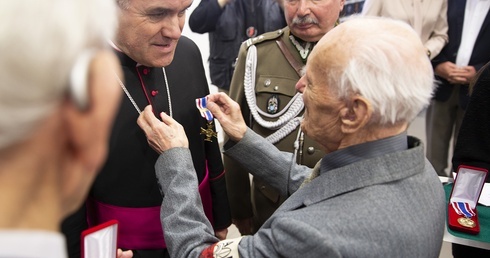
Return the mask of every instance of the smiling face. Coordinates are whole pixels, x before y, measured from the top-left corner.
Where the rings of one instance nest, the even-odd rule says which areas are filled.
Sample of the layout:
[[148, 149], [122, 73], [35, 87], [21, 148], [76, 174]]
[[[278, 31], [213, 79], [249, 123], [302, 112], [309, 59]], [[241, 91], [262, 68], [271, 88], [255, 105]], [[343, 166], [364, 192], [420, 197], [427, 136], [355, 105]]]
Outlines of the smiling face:
[[284, 11], [287, 23], [293, 35], [307, 42], [316, 42], [326, 33], [334, 27], [339, 15], [343, 8], [345, 0], [284, 0]]
[[162, 67], [167, 66], [172, 62], [174, 55], [177, 43], [181, 35], [185, 20], [186, 11], [193, 2], [190, 0], [130, 0], [127, 8], [120, 8], [119, 25], [117, 32], [115, 45], [131, 58], [140, 64], [151, 67]]

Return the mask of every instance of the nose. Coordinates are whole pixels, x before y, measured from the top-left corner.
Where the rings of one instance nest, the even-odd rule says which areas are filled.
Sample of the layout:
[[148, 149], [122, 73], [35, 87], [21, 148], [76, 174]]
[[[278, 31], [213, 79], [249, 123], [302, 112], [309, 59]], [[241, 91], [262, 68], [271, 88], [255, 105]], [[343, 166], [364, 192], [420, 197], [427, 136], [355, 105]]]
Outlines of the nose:
[[310, 13], [310, 7], [309, 7], [311, 0], [299, 0], [299, 4], [297, 12], [297, 14], [299, 17], [303, 17], [309, 15]]
[[298, 81], [295, 86], [296, 90], [301, 93], [303, 93], [306, 86], [305, 80], [306, 82], [305, 76], [302, 76]]
[[162, 35], [162, 36], [173, 39], [179, 39], [182, 33], [183, 24], [185, 20], [181, 21], [181, 18], [177, 15], [173, 15], [165, 19], [164, 19], [161, 31]]

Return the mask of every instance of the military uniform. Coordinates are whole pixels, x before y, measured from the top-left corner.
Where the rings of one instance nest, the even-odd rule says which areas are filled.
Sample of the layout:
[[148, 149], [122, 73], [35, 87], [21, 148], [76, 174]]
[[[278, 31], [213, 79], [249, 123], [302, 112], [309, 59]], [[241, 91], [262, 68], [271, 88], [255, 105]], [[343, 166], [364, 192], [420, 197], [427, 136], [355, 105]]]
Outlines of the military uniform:
[[[259, 134], [266, 137], [278, 131], [277, 127], [267, 128], [261, 125], [258, 120], [265, 120], [261, 123], [278, 123], [283, 112], [289, 111], [296, 104], [290, 105], [297, 92], [295, 86], [300, 77], [297, 66], [292, 65], [279, 46], [278, 40], [289, 53], [289, 58], [301, 67], [305, 62], [290, 38], [290, 31], [287, 27], [280, 30], [266, 33], [246, 41], [241, 46], [230, 89], [230, 97], [240, 104], [243, 115], [247, 125]], [[243, 219], [253, 217], [254, 223], [253, 233], [260, 227], [287, 197], [279, 195], [276, 190], [254, 177], [251, 191], [249, 182], [249, 175], [245, 168], [225, 157], [225, 165], [228, 194], [232, 211], [232, 218], [237, 219]], [[298, 126], [278, 142], [272, 141], [280, 150], [288, 152], [295, 153], [295, 141], [297, 146], [296, 153], [291, 160], [312, 167], [323, 157], [324, 153], [315, 142], [302, 134]], [[257, 53], [256, 69], [252, 69], [255, 74], [248, 73], [249, 79], [245, 78], [247, 63], [247, 55], [253, 47]], [[250, 83], [250, 79], [254, 80], [248, 101], [246, 97], [247, 88], [245, 84]], [[292, 118], [301, 117], [303, 113], [302, 105], [298, 113]], [[256, 107], [252, 108], [247, 103], [251, 103], [251, 99], [256, 102]], [[252, 109], [256, 109], [259, 117], [253, 115]], [[300, 99], [302, 104], [301, 95], [295, 97]]]

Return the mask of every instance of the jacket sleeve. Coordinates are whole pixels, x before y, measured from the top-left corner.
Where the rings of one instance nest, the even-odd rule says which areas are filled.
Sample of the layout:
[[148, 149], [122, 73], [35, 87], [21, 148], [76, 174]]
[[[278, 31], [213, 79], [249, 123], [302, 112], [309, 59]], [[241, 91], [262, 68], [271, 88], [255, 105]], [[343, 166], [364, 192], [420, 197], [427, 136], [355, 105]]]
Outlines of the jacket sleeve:
[[291, 162], [293, 154], [289, 152], [282, 152], [262, 137], [249, 128], [248, 128], [243, 139], [236, 143], [229, 141], [225, 146], [225, 150], [224, 154], [235, 160], [244, 167], [247, 167], [251, 174], [263, 180], [277, 190], [281, 196], [287, 197], [294, 193], [311, 173], [311, 168]]
[[433, 31], [429, 39], [425, 44], [425, 46], [431, 53], [431, 59], [438, 55], [441, 51], [448, 41], [448, 33], [447, 10], [447, 1], [443, 1], [442, 7], [441, 9]]
[[[224, 156], [224, 162], [226, 173], [226, 178], [231, 211], [233, 219], [244, 219], [253, 217], [253, 213], [251, 199], [251, 190], [249, 174], [247, 170], [234, 160]], [[230, 97], [238, 103], [239, 103], [242, 113], [247, 124], [249, 127], [248, 120], [248, 106], [246, 103], [244, 96], [244, 90], [243, 81], [245, 68], [246, 52], [245, 44], [242, 44], [230, 86]]]
[[200, 253], [208, 246], [218, 242], [210, 223], [204, 213], [201, 199], [196, 186], [198, 182], [196, 173], [193, 165], [190, 151], [186, 148], [173, 148], [162, 153], [159, 157], [155, 165], [156, 176], [163, 196], [162, 206], [160, 217], [164, 231], [167, 247], [171, 257], [199, 257]]
[[210, 32], [214, 31], [217, 23], [223, 11], [216, 0], [201, 0], [200, 4], [196, 8], [192, 13], [189, 18], [189, 26], [192, 31], [197, 33], [201, 33], [201, 34]]

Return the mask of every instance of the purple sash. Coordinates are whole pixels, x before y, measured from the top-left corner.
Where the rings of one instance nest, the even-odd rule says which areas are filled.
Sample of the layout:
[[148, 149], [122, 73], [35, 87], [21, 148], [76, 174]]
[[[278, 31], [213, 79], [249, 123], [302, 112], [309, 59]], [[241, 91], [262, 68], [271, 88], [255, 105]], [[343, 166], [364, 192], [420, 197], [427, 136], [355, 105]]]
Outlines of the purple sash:
[[[119, 223], [118, 228], [118, 235], [117, 244], [118, 248], [134, 250], [143, 249], [165, 249], [166, 245], [160, 219], [160, 206], [134, 208], [115, 206], [99, 202], [90, 197], [86, 204], [88, 213], [87, 220], [89, 227], [92, 227], [110, 220], [116, 219]], [[205, 215], [213, 225], [212, 202], [208, 172], [206, 167], [206, 174], [199, 186], [199, 191], [202, 201]]]

